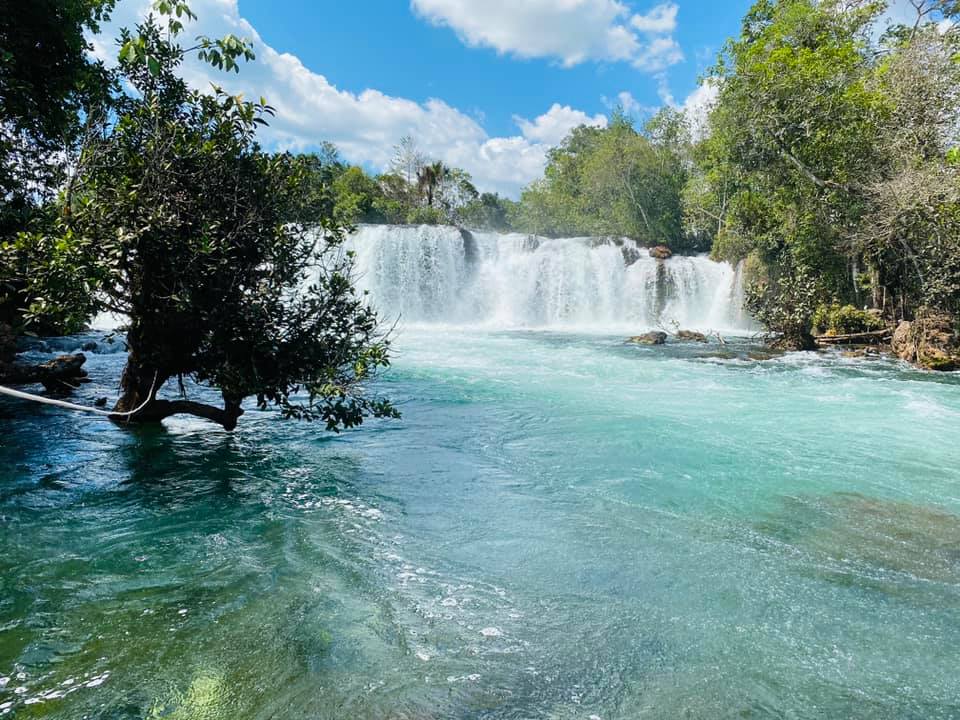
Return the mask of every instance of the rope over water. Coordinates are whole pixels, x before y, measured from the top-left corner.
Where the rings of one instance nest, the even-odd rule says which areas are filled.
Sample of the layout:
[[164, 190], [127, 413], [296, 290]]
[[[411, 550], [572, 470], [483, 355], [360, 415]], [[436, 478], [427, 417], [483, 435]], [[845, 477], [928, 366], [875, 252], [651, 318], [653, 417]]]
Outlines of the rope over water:
[[16, 398], [53, 406], [75, 411], [88, 413], [111, 418], [130, 417], [142, 411], [153, 399], [158, 373], [156, 373], [148, 396], [141, 406], [132, 411], [124, 412], [113, 412], [44, 397], [0, 386], [0, 395], [5, 395]]

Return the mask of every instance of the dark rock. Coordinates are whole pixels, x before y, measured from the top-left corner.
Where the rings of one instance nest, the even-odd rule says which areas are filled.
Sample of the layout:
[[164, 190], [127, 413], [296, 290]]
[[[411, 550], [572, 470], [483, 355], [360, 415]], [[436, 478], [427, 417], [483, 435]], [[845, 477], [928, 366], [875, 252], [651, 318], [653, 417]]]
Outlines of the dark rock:
[[659, 331], [655, 331], [632, 337], [628, 339], [628, 343], [644, 345], [661, 345], [665, 344], [668, 337], [667, 333]]
[[659, 260], [666, 260], [672, 257], [673, 253], [666, 245], [659, 245], [649, 249], [650, 256]]
[[97, 342], [93, 341], [89, 341], [84, 343], [81, 349], [85, 352], [95, 352], [98, 346]]
[[103, 397], [96, 399], [94, 403], [95, 407], [101, 408], [106, 407], [109, 398]]
[[706, 335], [700, 332], [684, 330], [680, 330], [676, 333], [676, 337], [679, 341], [688, 342], [708, 343], [709, 341]]
[[0, 384], [16, 385], [43, 384], [47, 389], [60, 391], [66, 387], [75, 387], [87, 374], [82, 367], [86, 361], [86, 356], [82, 354], [60, 356], [47, 362], [36, 365], [10, 364], [0, 363]]
[[8, 363], [13, 362], [16, 354], [16, 337], [12, 329], [9, 325], [0, 323], [0, 363]]
[[629, 267], [639, 261], [641, 255], [637, 248], [631, 245], [625, 244], [621, 246], [621, 250], [624, 260], [625, 265]]

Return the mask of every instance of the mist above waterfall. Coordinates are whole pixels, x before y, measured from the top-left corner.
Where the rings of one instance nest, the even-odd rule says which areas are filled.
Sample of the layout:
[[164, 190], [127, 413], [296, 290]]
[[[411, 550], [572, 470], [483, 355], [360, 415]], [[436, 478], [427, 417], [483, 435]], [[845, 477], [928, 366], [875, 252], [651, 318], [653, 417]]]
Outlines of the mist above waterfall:
[[705, 256], [672, 258], [660, 263], [630, 240], [599, 238], [573, 238], [551, 239], [521, 234], [470, 233], [446, 226], [403, 226], [373, 225], [360, 227], [345, 246], [356, 254], [357, 283], [388, 322], [472, 324], [509, 328], [540, 327], [645, 328], [676, 324], [687, 329], [748, 330], [751, 324], [742, 307], [742, 284], [736, 270], [728, 264], [714, 262]]

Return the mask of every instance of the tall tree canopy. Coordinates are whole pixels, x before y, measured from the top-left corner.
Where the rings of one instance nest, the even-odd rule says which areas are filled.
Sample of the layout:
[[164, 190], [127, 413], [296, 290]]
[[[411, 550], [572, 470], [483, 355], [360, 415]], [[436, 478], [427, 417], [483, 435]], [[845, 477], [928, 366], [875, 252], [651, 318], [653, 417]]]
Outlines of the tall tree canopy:
[[[129, 318], [127, 337], [129, 352], [117, 413], [138, 410], [132, 420], [153, 422], [177, 413], [192, 413], [232, 429], [242, 413], [241, 402], [252, 395], [260, 407], [278, 406], [286, 416], [323, 421], [332, 430], [359, 425], [366, 416], [397, 416], [390, 403], [368, 396], [364, 383], [388, 363], [388, 343], [379, 331], [376, 315], [352, 289], [350, 256], [339, 249], [343, 229], [310, 176], [311, 159], [262, 152], [255, 133], [273, 111], [263, 102], [251, 103], [218, 91], [211, 95], [191, 90], [177, 74], [184, 52], [175, 40], [180, 24], [171, 16], [165, 29], [152, 16], [132, 35], [125, 35], [120, 68], [129, 91], [115, 98], [111, 115], [101, 119], [85, 145], [55, 240], [75, 248], [74, 268], [85, 268], [96, 281], [93, 297], [100, 306]], [[186, 376], [220, 391], [223, 407], [181, 399], [157, 399], [156, 393], [170, 378], [179, 378], [182, 393]], [[38, 267], [37, 289], [52, 304], [73, 302], [54, 273]], [[227, 43], [226, 51], [239, 56], [251, 54], [247, 45]], [[229, 67], [227, 55], [213, 61]]]

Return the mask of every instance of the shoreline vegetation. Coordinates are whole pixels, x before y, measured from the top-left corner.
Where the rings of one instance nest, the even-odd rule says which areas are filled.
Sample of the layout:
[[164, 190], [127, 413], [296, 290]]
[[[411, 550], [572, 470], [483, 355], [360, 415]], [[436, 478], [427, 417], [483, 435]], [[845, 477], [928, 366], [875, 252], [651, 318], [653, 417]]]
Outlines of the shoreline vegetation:
[[[703, 128], [694, 129], [683, 112], [667, 107], [641, 122], [617, 108], [605, 128], [581, 126], [550, 152], [544, 174], [513, 200], [477, 190], [468, 173], [427, 156], [413, 136], [400, 139], [391, 165], [381, 174], [347, 163], [330, 142], [309, 154], [273, 153], [260, 148], [256, 133], [276, 113], [265, 98], [253, 103], [220, 91], [196, 92], [180, 77], [181, 62], [190, 54], [225, 72], [239, 71], [256, 49], [239, 37], [200, 38], [189, 48], [179, 42], [194, 14], [184, 0], [156, 0], [152, 16], [121, 34], [115, 70], [92, 58], [87, 39], [112, 12], [115, 0], [35, 0], [5, 15], [0, 80], [0, 383], [23, 384], [61, 372], [54, 381], [84, 379], [66, 358], [55, 371], [15, 364], [16, 336], [80, 331], [98, 311], [126, 316], [129, 354], [115, 411], [149, 423], [183, 411], [235, 428], [246, 397], [293, 418], [322, 421], [329, 430], [355, 427], [369, 417], [399, 417], [395, 407], [370, 392], [370, 382], [390, 361], [390, 336], [353, 284], [351, 257], [337, 250], [357, 223], [441, 224], [544, 236], [629, 237], [657, 257], [700, 252], [745, 268], [747, 308], [780, 350], [810, 350], [829, 345], [888, 346], [898, 357], [928, 370], [957, 370], [960, 365], [960, 6], [954, 0], [916, 0], [911, 22], [884, 27], [886, 3], [842, 0], [757, 0], [704, 79], [718, 95]], [[183, 395], [186, 379], [218, 389], [222, 406], [156, 399], [157, 388], [175, 380]]]

